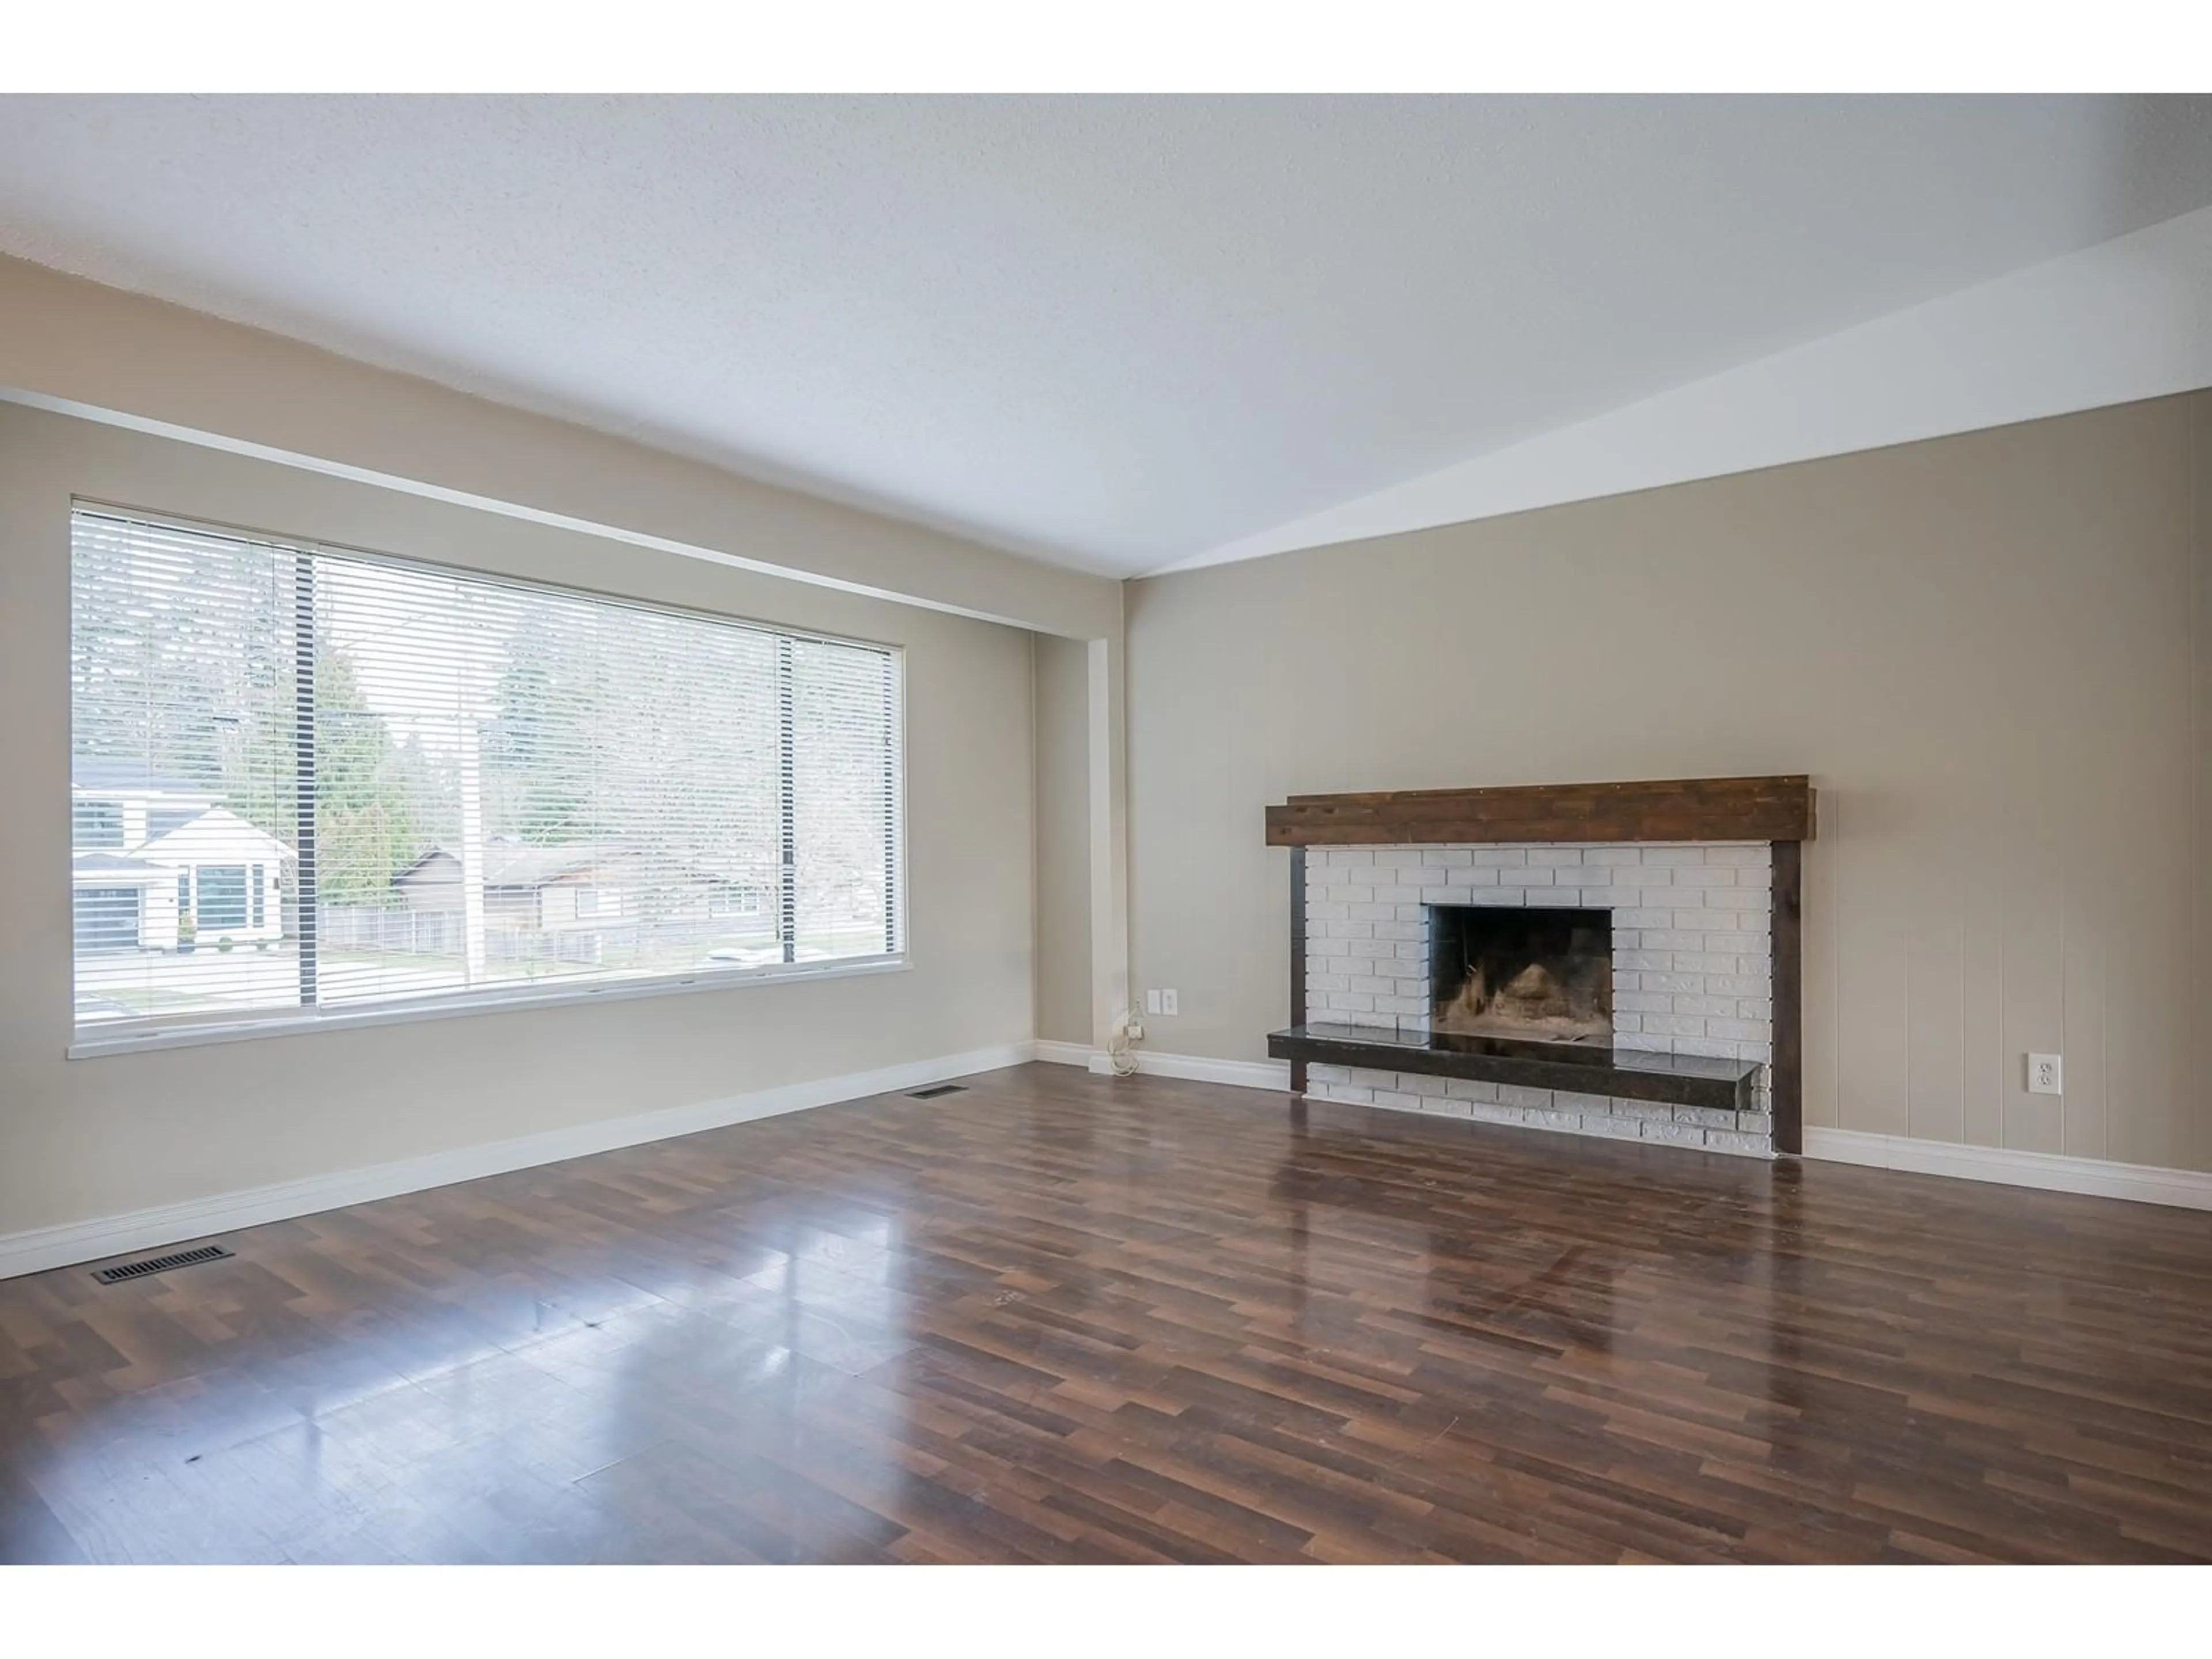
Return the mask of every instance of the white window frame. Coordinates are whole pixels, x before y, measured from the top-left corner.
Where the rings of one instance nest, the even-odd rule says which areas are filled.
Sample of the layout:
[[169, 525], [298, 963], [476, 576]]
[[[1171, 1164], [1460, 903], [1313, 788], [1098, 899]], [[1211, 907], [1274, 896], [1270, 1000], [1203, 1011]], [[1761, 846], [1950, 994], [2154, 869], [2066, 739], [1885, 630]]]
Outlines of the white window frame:
[[[240, 1012], [103, 1028], [74, 1026], [67, 1059], [297, 1036], [313, 1031], [416, 1023], [532, 1008], [560, 1007], [738, 989], [763, 983], [862, 977], [906, 971], [911, 963], [908, 902], [908, 680], [905, 647], [898, 643], [839, 635], [754, 617], [354, 546], [317, 538], [274, 533], [73, 495], [70, 513], [87, 512], [187, 532], [265, 544], [306, 555], [325, 554], [411, 570], [428, 569], [527, 592], [544, 592], [715, 623], [753, 628], [775, 635], [887, 653], [895, 665], [896, 769], [893, 779], [887, 923], [899, 944], [881, 955], [709, 968], [599, 981], [524, 982], [372, 1003]], [[190, 883], [197, 912], [198, 883], [188, 870], [179, 878]], [[73, 853], [76, 799], [71, 793]]]

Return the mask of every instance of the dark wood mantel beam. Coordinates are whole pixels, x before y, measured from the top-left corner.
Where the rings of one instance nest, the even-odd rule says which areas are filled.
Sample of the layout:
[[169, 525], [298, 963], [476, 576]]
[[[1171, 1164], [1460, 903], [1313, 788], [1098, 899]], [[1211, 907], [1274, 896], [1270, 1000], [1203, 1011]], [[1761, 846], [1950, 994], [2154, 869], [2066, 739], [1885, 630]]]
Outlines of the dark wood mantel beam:
[[1814, 791], [1805, 775], [1672, 780], [1294, 796], [1266, 810], [1266, 840], [1277, 846], [1524, 842], [1809, 841], [1815, 836]]

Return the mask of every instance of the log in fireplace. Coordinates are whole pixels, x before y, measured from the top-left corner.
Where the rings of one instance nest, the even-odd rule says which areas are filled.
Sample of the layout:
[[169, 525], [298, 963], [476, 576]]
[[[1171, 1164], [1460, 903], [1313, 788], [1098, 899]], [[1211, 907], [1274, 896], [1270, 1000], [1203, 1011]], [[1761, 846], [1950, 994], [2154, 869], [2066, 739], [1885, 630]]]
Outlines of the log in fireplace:
[[1611, 1043], [1613, 1034], [1612, 915], [1607, 909], [1429, 906], [1432, 1030], [1546, 1042]]

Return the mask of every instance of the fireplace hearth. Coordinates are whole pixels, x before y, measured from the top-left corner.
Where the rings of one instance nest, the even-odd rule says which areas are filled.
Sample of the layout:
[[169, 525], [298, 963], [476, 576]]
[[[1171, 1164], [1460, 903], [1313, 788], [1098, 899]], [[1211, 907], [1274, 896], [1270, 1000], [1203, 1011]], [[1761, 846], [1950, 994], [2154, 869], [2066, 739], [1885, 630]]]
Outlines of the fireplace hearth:
[[1760, 1156], [1799, 1152], [1802, 1085], [1800, 941], [1803, 843], [1814, 835], [1814, 792], [1805, 776], [1796, 775], [1301, 796], [1267, 809], [1267, 841], [1291, 848], [1291, 1027], [1268, 1035], [1268, 1054], [1291, 1062], [1291, 1088], [1310, 1100], [1468, 1117], [1481, 1121]]

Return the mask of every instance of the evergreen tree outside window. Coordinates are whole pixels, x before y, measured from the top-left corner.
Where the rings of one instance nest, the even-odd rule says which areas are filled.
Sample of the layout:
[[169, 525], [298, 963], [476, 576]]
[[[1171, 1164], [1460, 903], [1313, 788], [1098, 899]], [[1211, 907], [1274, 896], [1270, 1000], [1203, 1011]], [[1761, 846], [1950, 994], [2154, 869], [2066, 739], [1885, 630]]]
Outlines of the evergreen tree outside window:
[[147, 907], [137, 953], [78, 951], [79, 1021], [108, 1029], [310, 1017], [318, 1012], [523, 995], [621, 981], [691, 984], [902, 955], [903, 656], [897, 650], [371, 555], [81, 506], [73, 515], [72, 753], [81, 772], [144, 778], [149, 794], [136, 821], [166, 831], [134, 848], [79, 804], [77, 857], [92, 833], [106, 853], [146, 867], [78, 877], [175, 886], [175, 903]]

